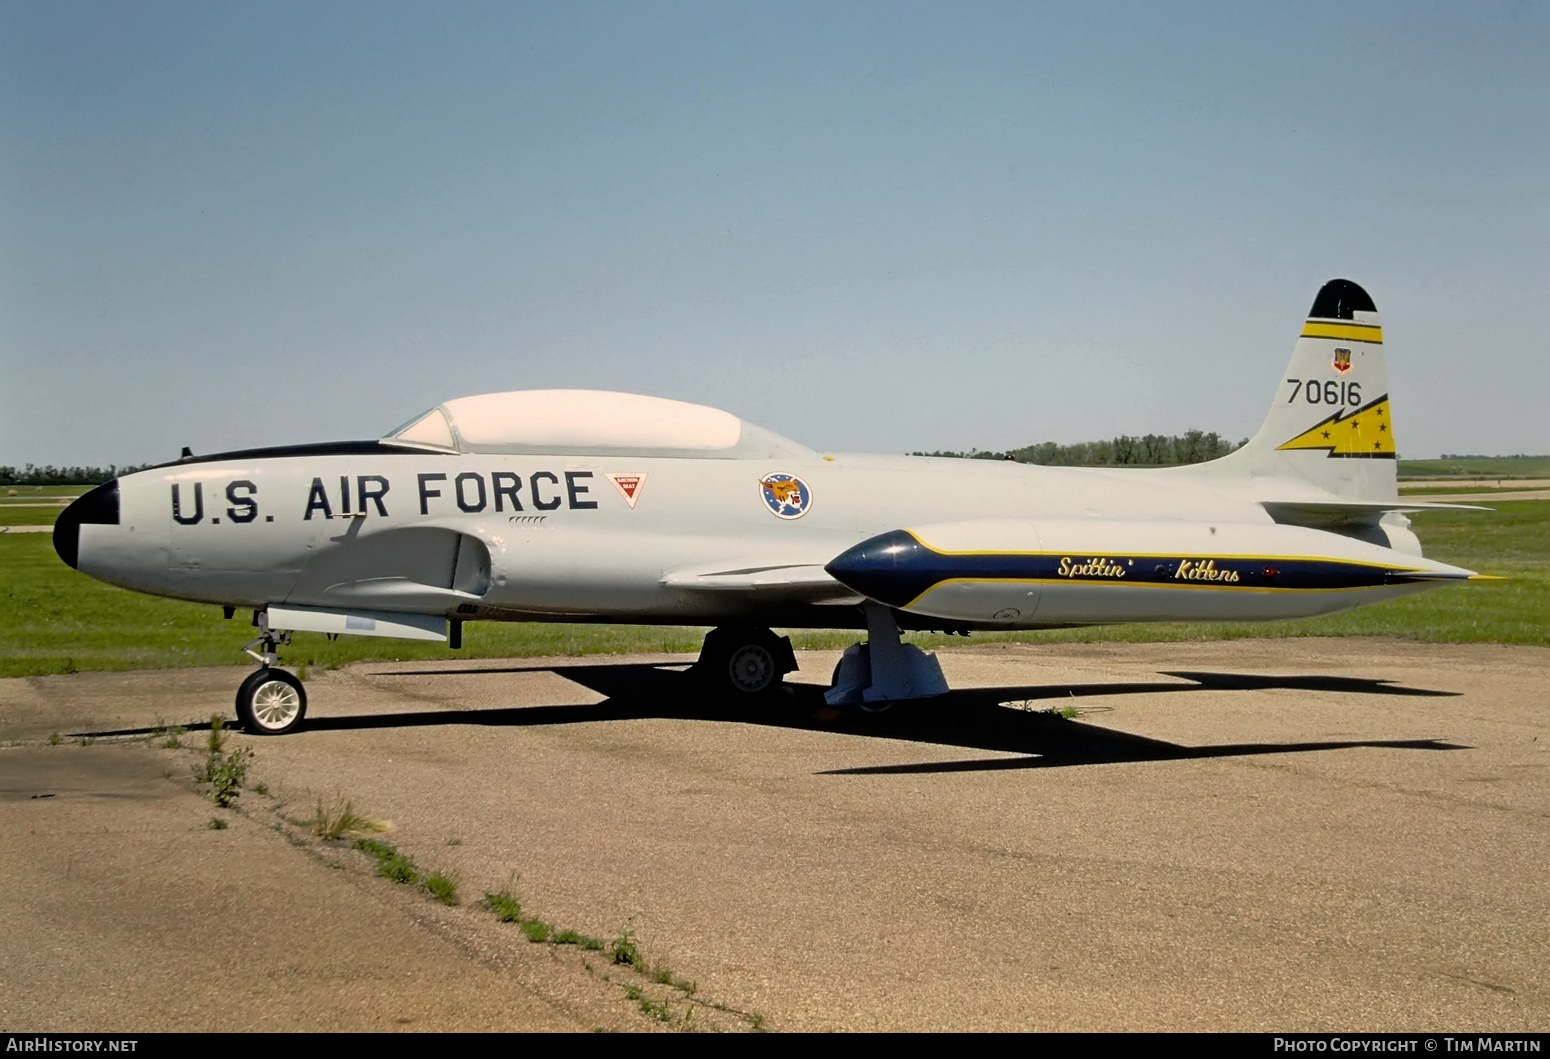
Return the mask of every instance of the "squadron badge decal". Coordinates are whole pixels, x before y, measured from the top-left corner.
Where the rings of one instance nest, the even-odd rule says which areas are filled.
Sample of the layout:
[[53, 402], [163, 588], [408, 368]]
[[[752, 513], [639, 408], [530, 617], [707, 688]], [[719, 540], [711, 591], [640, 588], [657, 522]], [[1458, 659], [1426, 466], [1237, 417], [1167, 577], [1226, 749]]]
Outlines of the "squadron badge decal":
[[782, 473], [769, 473], [760, 480], [760, 493], [766, 505], [775, 516], [789, 520], [799, 518], [807, 512], [812, 502], [811, 490], [803, 480], [793, 475]]
[[1337, 373], [1344, 374], [1350, 371], [1352, 366], [1351, 359], [1351, 350], [1348, 348], [1336, 348], [1334, 351], [1333, 362], [1332, 366]]

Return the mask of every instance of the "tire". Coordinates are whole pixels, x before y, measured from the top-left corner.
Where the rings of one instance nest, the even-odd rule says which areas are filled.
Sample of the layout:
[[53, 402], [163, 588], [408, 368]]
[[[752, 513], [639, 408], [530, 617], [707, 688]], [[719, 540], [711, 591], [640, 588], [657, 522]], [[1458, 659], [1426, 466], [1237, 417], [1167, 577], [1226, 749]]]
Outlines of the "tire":
[[238, 689], [236, 697], [236, 711], [245, 733], [256, 735], [281, 735], [299, 729], [306, 712], [307, 698], [302, 682], [289, 672], [275, 668], [264, 667], [251, 674]]
[[726, 680], [733, 691], [741, 695], [754, 696], [765, 694], [780, 683], [781, 677], [772, 648], [764, 642], [748, 642], [733, 648], [726, 659], [725, 668]]
[[726, 626], [714, 629], [707, 635], [700, 659], [696, 667], [707, 691], [716, 694], [730, 693], [736, 698], [746, 700], [771, 694], [780, 687], [784, 674], [796, 668], [789, 640], [776, 636], [769, 629], [747, 626]]

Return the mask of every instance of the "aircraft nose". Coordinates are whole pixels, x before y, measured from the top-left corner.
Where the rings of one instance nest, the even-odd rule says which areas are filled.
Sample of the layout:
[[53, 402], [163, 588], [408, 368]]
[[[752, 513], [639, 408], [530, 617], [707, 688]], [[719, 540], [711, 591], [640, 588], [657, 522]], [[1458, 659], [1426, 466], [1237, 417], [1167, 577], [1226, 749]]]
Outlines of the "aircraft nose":
[[70, 504], [57, 518], [53, 532], [54, 547], [61, 559], [72, 568], [78, 568], [81, 524], [118, 525], [120, 520], [119, 482], [115, 479], [94, 488]]

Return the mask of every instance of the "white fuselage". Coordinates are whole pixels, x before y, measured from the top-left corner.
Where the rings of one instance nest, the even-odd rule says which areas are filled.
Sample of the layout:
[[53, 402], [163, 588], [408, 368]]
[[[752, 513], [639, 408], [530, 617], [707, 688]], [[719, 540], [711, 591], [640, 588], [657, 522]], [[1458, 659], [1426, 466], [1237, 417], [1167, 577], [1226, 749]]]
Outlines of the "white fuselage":
[[[748, 459], [594, 455], [446, 454], [384, 449], [349, 455], [245, 455], [164, 466], [118, 479], [118, 525], [81, 524], [78, 567], [103, 580], [159, 595], [239, 607], [287, 606], [504, 620], [600, 620], [647, 623], [717, 624], [743, 617], [778, 626], [851, 627], [860, 624], [858, 595], [819, 571], [839, 555], [880, 534], [909, 528], [935, 555], [1043, 556], [1044, 566], [1008, 576], [965, 569], [890, 602], [918, 626], [1015, 628], [1137, 620], [1264, 619], [1323, 613], [1423, 589], [1430, 581], [1280, 585], [1237, 578], [1232, 564], [1302, 560], [1383, 570], [1452, 571], [1451, 567], [1339, 534], [1274, 523], [1251, 483], [1171, 470], [1048, 468], [1006, 462], [840, 454]], [[799, 515], [780, 517], [761, 482], [771, 475], [799, 478], [807, 491]], [[1174, 563], [1143, 585], [1133, 576], [1138, 559]]]

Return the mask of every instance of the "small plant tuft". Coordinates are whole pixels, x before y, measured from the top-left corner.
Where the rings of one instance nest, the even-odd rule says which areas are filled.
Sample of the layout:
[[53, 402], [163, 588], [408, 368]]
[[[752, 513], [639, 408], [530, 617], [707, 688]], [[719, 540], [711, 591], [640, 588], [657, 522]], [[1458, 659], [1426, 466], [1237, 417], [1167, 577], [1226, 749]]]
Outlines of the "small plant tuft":
[[648, 998], [641, 998], [639, 1002], [640, 1010], [645, 1014], [664, 1022], [669, 1022], [673, 1020], [673, 1016], [671, 1010], [665, 1001], [654, 1001]]
[[493, 912], [499, 922], [521, 922], [521, 905], [517, 897], [508, 889], [499, 891], [485, 891], [483, 902], [486, 908]]
[[166, 726], [159, 721], [151, 739], [162, 738], [161, 746], [165, 749], [181, 749], [183, 745], [180, 737], [185, 734], [184, 727], [177, 725]]
[[376, 860], [378, 874], [393, 881], [403, 884], [411, 884], [421, 881], [420, 873], [411, 860], [390, 844], [382, 841], [369, 839], [358, 839], [354, 844], [354, 848], [366, 853]]
[[458, 883], [455, 876], [442, 872], [435, 872], [425, 877], [422, 884], [436, 901], [448, 906], [456, 906], [461, 902], [458, 893]]
[[61, 734], [57, 731], [53, 731], [48, 738], [48, 742], [50, 746], [59, 745], [62, 741]]
[[326, 840], [338, 840], [348, 835], [362, 835], [382, 832], [388, 829], [386, 823], [367, 816], [355, 810], [351, 801], [337, 794], [332, 802], [326, 803], [321, 796], [315, 800], [314, 815], [305, 824], [313, 834]]
[[210, 794], [216, 805], [222, 808], [229, 808], [239, 796], [252, 755], [251, 749], [239, 748], [225, 755], [225, 738], [223, 722], [218, 715], [212, 715], [205, 760], [192, 768], [196, 782], [211, 785]]
[[207, 733], [207, 752], [212, 755], [218, 755], [224, 753], [225, 745], [225, 737], [224, 720], [218, 715], [212, 715], [210, 719], [210, 726]]
[[616, 965], [626, 965], [641, 971], [645, 971], [645, 965], [632, 930], [624, 929], [609, 946], [608, 951], [611, 962]]
[[544, 921], [536, 918], [528, 918], [520, 921], [520, 928], [531, 943], [541, 943], [549, 941], [553, 932], [552, 927]]
[[215, 830], [223, 830], [228, 828], [228, 822], [218, 817], [212, 817], [207, 825], [208, 829]]

